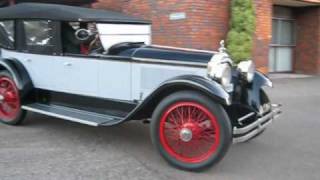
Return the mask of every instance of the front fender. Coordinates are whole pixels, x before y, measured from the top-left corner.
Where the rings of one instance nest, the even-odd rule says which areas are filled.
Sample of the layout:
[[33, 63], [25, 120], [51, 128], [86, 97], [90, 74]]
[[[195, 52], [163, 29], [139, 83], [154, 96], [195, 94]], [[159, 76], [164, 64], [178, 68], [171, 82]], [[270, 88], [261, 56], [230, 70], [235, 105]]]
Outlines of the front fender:
[[258, 111], [261, 105], [261, 95], [260, 95], [262, 87], [266, 86], [271, 87], [273, 87], [273, 84], [271, 80], [267, 77], [261, 73], [257, 71], [256, 73], [255, 71], [255, 75], [252, 83], [252, 87], [248, 89], [248, 104], [253, 107], [256, 111]]
[[186, 75], [182, 76], [179, 76], [168, 80], [164, 82], [157, 88], [142, 102], [133, 110], [133, 112], [128, 115], [126, 119], [138, 119], [147, 118], [151, 116], [151, 114], [161, 100], [170, 94], [178, 91], [187, 90], [192, 90], [200, 92], [206, 95], [210, 98], [218, 102], [219, 103], [227, 106], [231, 104], [231, 96], [223, 89], [221, 85], [214, 81], [201, 76], [193, 75]]
[[273, 87], [273, 84], [271, 80], [263, 74], [257, 71], [256, 70], [255, 75], [253, 81], [253, 86], [255, 86], [255, 87], [260, 89], [260, 88], [264, 86]]
[[230, 105], [231, 103], [231, 99], [230, 95], [226, 92], [220, 84], [215, 81], [201, 76], [193, 75], [186, 75], [182, 76], [179, 76], [168, 80], [163, 83], [158, 87], [154, 93], [160, 92], [164, 89], [169, 88], [183, 86], [191, 87], [195, 89], [204, 93], [215, 100], [224, 105]]

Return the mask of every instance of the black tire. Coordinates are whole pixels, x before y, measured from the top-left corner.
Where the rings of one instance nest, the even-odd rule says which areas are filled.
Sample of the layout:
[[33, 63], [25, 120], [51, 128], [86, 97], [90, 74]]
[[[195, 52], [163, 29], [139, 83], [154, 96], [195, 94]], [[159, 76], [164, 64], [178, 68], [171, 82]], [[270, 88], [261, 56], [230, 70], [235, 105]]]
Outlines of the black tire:
[[[228, 116], [225, 111], [221, 105], [215, 102], [206, 96], [194, 91], [181, 91], [172, 94], [162, 100], [153, 113], [151, 124], [151, 135], [152, 141], [155, 146], [160, 153], [163, 158], [170, 164], [180, 169], [186, 170], [195, 171], [203, 170], [214, 165], [223, 159], [229, 148], [232, 142], [232, 126]], [[214, 115], [220, 132], [218, 144], [215, 152], [206, 159], [200, 162], [192, 163], [187, 163], [177, 159], [171, 155], [167, 151], [162, 144], [160, 140], [160, 122], [164, 112], [172, 105], [179, 102], [187, 102], [193, 102], [201, 105]], [[181, 139], [181, 133], [180, 136]]]
[[[9, 117], [3, 116], [1, 112], [0, 113], [0, 122], [5, 124], [12, 125], [17, 125], [21, 124], [24, 120], [26, 116], [26, 111], [21, 109], [21, 103], [20, 94], [18, 89], [11, 75], [6, 71], [0, 71], [0, 81], [1, 82], [2, 79], [6, 79], [6, 81], [11, 81], [13, 87], [16, 91], [16, 97], [15, 97], [19, 103], [18, 102], [18, 106], [14, 109], [16, 109], [14, 115], [13, 115]], [[3, 98], [4, 96], [4, 94], [0, 94]], [[0, 104], [3, 104], [3, 100], [1, 103]], [[1, 88], [2, 88], [1, 85], [0, 83], [0, 87]], [[1, 110], [1, 108], [0, 107], [0, 112]]]

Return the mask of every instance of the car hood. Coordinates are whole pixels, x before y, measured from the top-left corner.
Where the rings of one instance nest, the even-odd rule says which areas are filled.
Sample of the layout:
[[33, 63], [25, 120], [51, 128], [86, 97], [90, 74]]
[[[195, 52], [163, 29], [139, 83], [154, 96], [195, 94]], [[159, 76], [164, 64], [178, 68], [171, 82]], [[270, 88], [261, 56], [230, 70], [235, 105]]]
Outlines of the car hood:
[[213, 57], [214, 53], [204, 51], [202, 52], [197, 52], [190, 50], [191, 51], [171, 48], [161, 47], [157, 47], [134, 44], [128, 46], [128, 43], [127, 46], [118, 47], [117, 52], [116, 54], [113, 48], [111, 52], [113, 54], [111, 55], [116, 55], [122, 56], [134, 58], [146, 59], [167, 60], [187, 62], [191, 62], [208, 63], [211, 59]]

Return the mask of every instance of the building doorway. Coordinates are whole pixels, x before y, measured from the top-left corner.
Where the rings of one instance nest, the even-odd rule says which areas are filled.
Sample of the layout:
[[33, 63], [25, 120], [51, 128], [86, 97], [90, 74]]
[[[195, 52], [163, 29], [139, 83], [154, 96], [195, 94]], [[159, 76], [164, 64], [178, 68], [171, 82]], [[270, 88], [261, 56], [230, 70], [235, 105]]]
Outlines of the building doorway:
[[294, 18], [292, 9], [282, 6], [274, 6], [273, 10], [272, 27], [272, 41], [269, 54], [269, 72], [291, 72], [293, 69], [292, 65], [293, 59], [293, 55], [295, 46], [296, 38], [296, 22]]

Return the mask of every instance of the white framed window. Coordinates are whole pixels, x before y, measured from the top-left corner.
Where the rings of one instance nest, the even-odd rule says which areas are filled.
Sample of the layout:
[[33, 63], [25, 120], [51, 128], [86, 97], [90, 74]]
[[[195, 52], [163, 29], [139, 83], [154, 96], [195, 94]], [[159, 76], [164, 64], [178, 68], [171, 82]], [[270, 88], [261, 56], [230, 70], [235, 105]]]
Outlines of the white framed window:
[[50, 25], [50, 21], [38, 20], [40, 21], [25, 21], [23, 22], [25, 31], [25, 40], [27, 45], [30, 46], [49, 46], [53, 45], [53, 35], [54, 33], [52, 28]]
[[272, 45], [277, 46], [295, 46], [296, 42], [296, 34], [295, 29], [296, 24], [295, 20], [291, 19], [273, 18], [272, 23]]
[[0, 21], [0, 46], [3, 48], [10, 49], [14, 49], [15, 47], [15, 24], [13, 20], [9, 20], [7, 21]]
[[38, 54], [55, 55], [61, 54], [61, 39], [60, 34], [59, 23], [55, 21], [47, 20], [24, 20], [22, 22], [21, 21], [24, 32], [24, 34], [22, 38], [23, 40], [23, 46], [25, 47], [22, 47], [23, 52]]
[[296, 43], [296, 22], [294, 18], [292, 9], [285, 7], [279, 6], [275, 6], [273, 11], [272, 26], [272, 41], [270, 46], [269, 57], [269, 68], [270, 72], [288, 72], [292, 71], [292, 64], [293, 54]]

